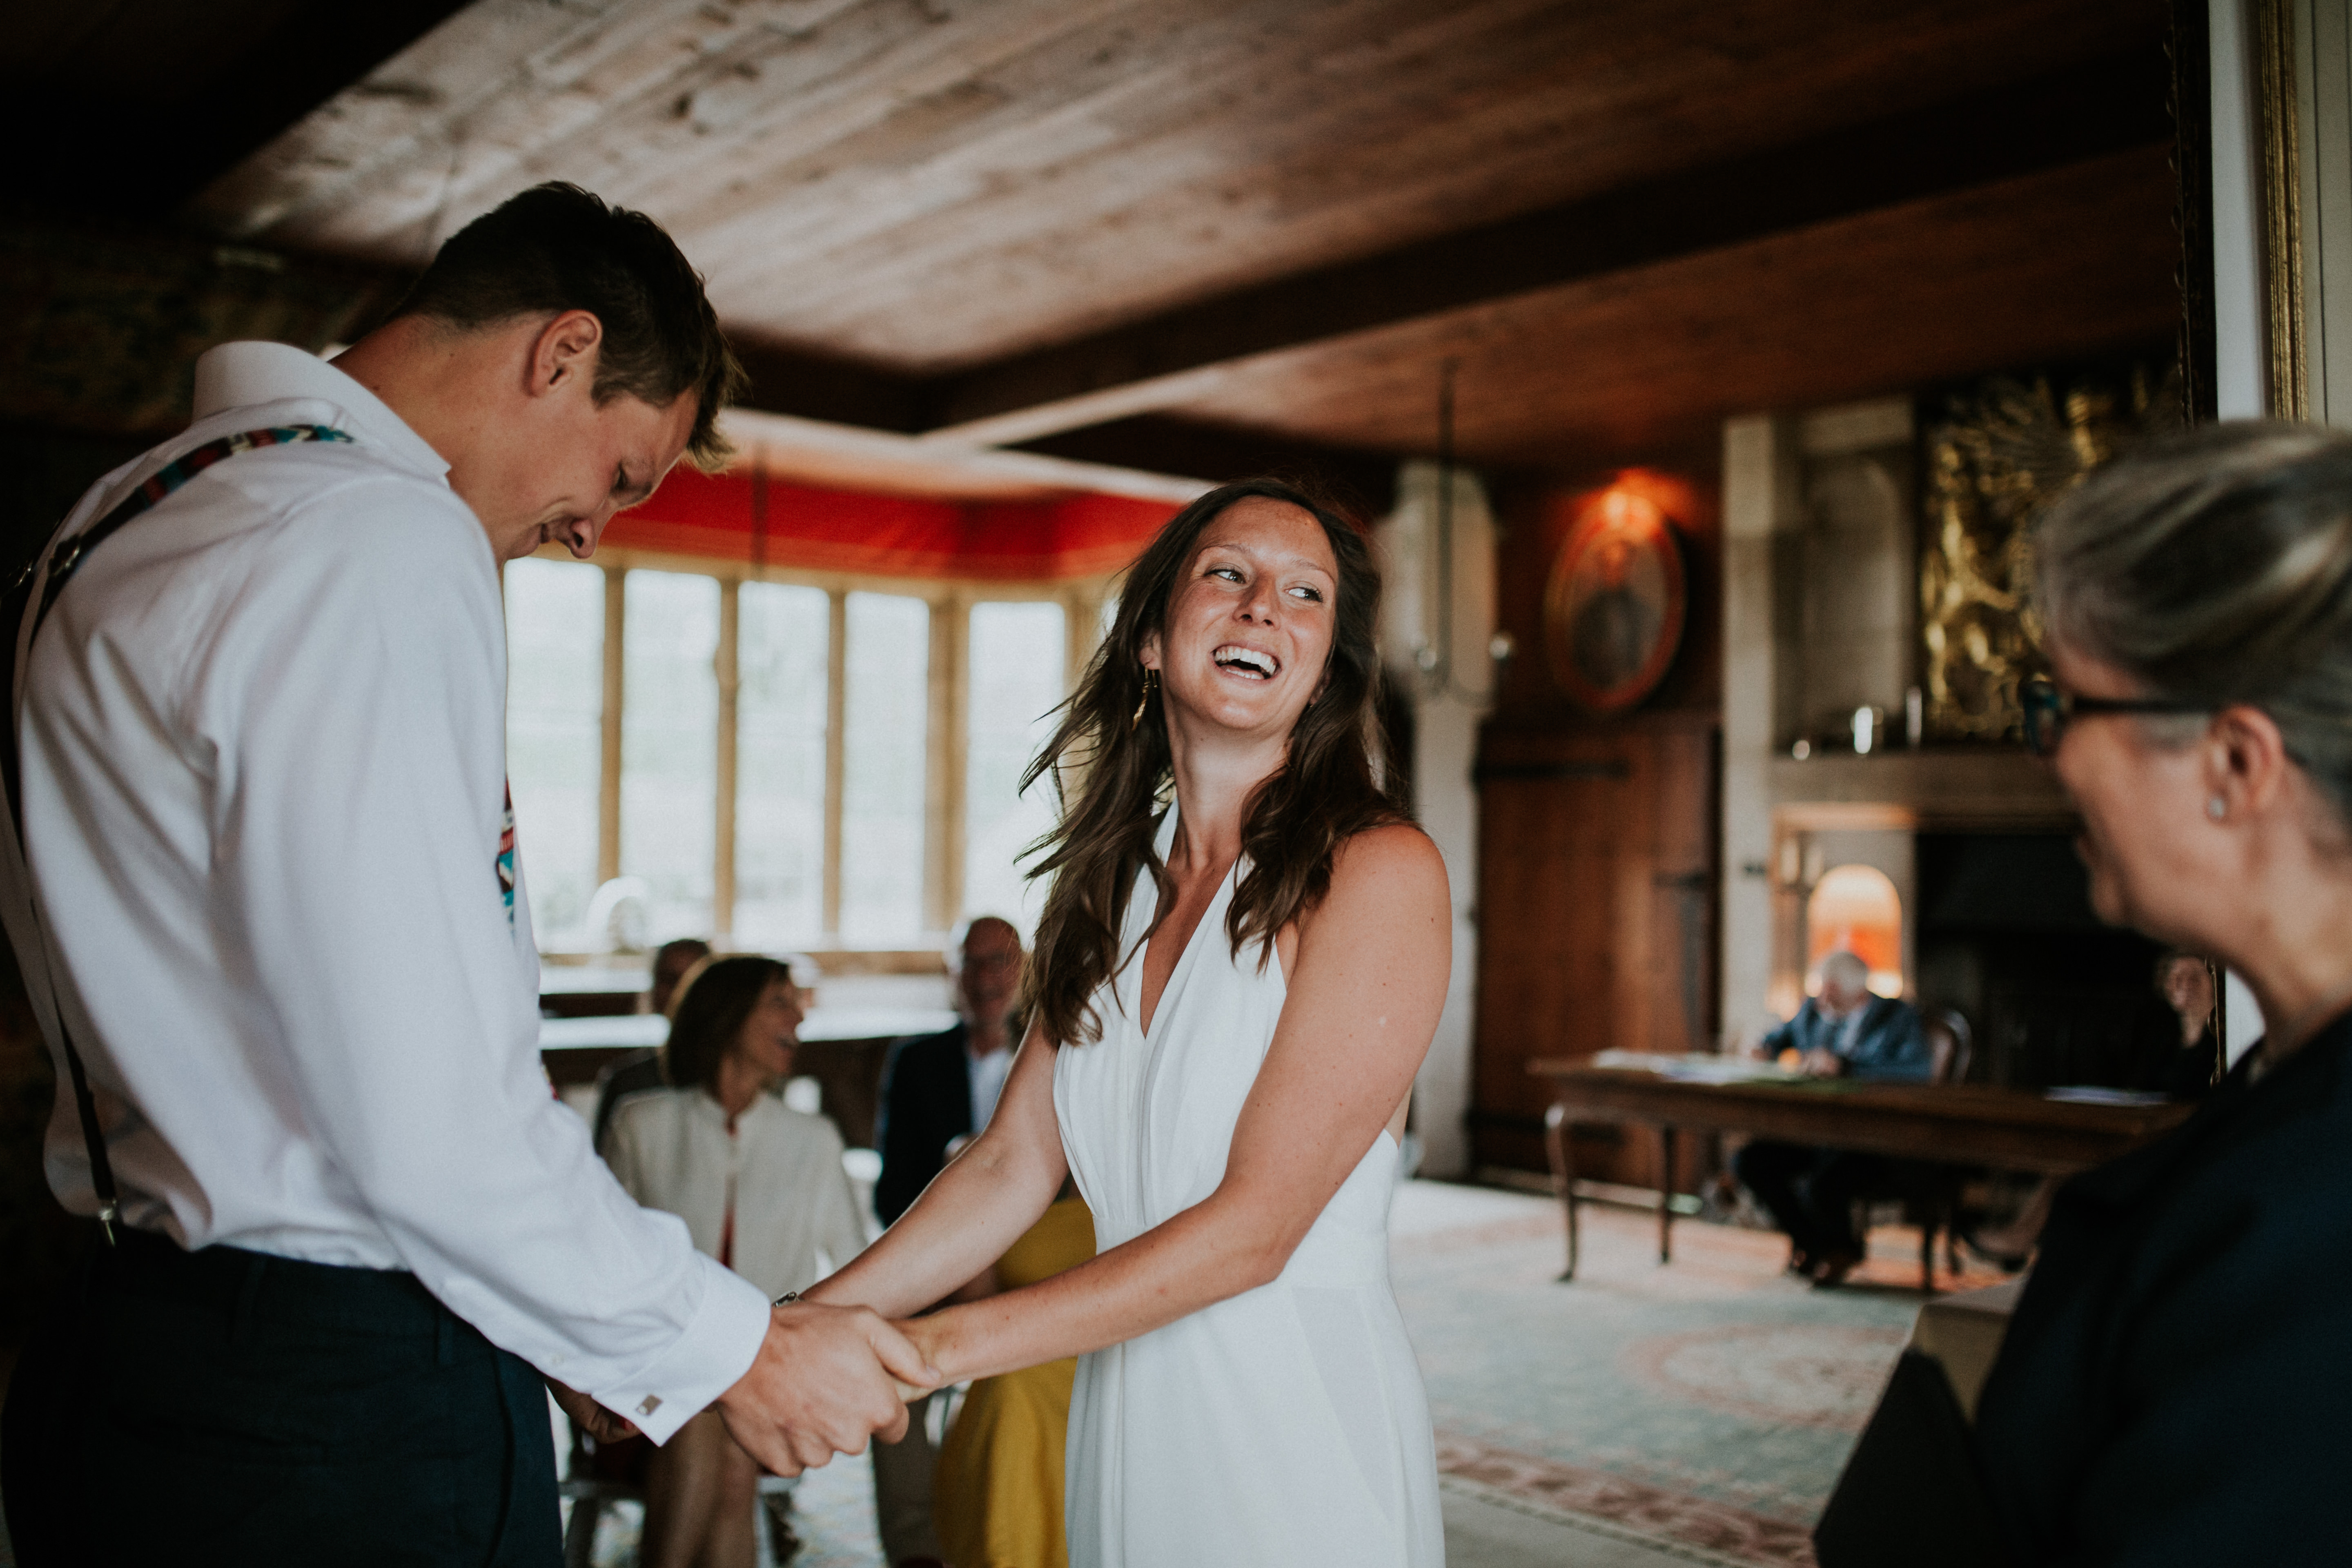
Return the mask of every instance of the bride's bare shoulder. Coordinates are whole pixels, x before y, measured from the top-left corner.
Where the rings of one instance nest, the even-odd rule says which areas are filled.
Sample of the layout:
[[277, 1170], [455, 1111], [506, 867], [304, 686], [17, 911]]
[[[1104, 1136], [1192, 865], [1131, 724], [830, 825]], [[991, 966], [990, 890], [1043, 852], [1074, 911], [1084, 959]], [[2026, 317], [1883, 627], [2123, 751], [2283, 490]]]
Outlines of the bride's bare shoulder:
[[1452, 923], [1451, 899], [1444, 858], [1425, 834], [1409, 822], [1377, 825], [1349, 837], [1335, 849], [1329, 890], [1286, 932], [1282, 953], [1286, 973], [1296, 969], [1302, 952], [1339, 957], [1343, 969], [1372, 954], [1405, 949], [1441, 953], [1447, 949]]
[[1406, 905], [1432, 899], [1442, 908], [1447, 900], [1446, 872], [1442, 855], [1425, 833], [1412, 823], [1399, 821], [1370, 827], [1343, 840], [1334, 851], [1328, 905], [1339, 905], [1365, 899]]

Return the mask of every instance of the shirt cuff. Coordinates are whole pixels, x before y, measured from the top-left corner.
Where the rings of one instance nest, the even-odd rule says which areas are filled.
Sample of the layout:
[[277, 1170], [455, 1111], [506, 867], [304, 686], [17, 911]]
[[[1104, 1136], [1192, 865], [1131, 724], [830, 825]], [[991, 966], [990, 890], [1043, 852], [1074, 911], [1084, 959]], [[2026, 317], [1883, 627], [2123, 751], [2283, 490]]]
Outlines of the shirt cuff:
[[703, 1276], [704, 1294], [693, 1319], [673, 1345], [625, 1386], [589, 1391], [604, 1407], [629, 1419], [657, 1445], [663, 1444], [691, 1417], [709, 1406], [751, 1369], [772, 1321], [771, 1301], [756, 1286], [709, 1258], [698, 1253], [694, 1258]]

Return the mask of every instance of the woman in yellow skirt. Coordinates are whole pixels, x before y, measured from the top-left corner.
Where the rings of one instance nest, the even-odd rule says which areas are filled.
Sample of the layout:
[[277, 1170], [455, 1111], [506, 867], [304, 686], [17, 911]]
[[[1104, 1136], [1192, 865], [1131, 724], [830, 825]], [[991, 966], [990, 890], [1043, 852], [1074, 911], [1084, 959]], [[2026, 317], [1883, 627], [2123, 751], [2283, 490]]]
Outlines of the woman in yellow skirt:
[[[1065, 1451], [1076, 1361], [1069, 1357], [973, 1383], [953, 1421], [938, 1460], [933, 1512], [942, 1552], [950, 1568], [1067, 1568], [1064, 1518]], [[1068, 1190], [1003, 1256], [993, 1269], [995, 1289], [1007, 1290], [1032, 1285], [1091, 1259], [1096, 1250], [1092, 1216], [1083, 1200]]]

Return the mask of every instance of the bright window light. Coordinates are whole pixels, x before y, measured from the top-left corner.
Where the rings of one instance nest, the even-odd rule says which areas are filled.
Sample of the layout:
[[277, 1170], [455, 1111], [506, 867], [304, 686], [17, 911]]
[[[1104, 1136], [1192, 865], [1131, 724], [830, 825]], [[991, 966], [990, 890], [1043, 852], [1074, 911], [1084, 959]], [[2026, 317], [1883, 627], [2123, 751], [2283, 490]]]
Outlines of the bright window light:
[[822, 931], [829, 596], [822, 588], [747, 582], [739, 589], [735, 945], [760, 952], [819, 946]]
[[866, 593], [847, 595], [842, 865], [841, 937], [845, 943], [879, 945], [919, 940], [923, 919], [929, 605], [920, 598]]
[[1064, 700], [1066, 632], [1064, 608], [1054, 602], [982, 602], [970, 611], [965, 810], [964, 917], [992, 913], [1013, 921], [1027, 936], [1042, 907], [1045, 886], [1027, 882], [1019, 852], [1054, 825], [1055, 805], [1051, 779], [1041, 779], [1024, 797], [1016, 793], [1021, 774], [1053, 731], [1053, 710]]
[[518, 840], [536, 939], [543, 951], [573, 945], [597, 880], [604, 574], [592, 564], [527, 558], [508, 563], [504, 574], [509, 654], [508, 763], [518, 826]]
[[621, 870], [649, 884], [648, 935], [655, 943], [684, 936], [709, 938], [712, 933], [718, 710], [716, 675], [719, 585], [715, 577], [634, 570], [626, 575], [621, 805]]

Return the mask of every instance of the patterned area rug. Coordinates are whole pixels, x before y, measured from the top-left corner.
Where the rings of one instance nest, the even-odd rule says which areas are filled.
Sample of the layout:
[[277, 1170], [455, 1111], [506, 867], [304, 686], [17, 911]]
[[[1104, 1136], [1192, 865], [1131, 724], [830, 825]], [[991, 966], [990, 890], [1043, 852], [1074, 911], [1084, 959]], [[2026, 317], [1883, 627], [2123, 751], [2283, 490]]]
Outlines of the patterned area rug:
[[[1819, 1292], [1780, 1272], [1786, 1246], [1778, 1236], [1685, 1220], [1675, 1227], [1673, 1264], [1657, 1264], [1654, 1217], [1589, 1205], [1578, 1280], [1561, 1285], [1562, 1220], [1550, 1200], [1490, 1190], [1416, 1182], [1400, 1190], [1393, 1217], [1393, 1278], [1431, 1396], [1444, 1486], [1701, 1564], [1811, 1566], [1810, 1532], [1919, 1307], [1916, 1234], [1893, 1228], [1873, 1234], [1873, 1256], [1846, 1289]], [[877, 1568], [869, 1464], [845, 1458], [806, 1478], [794, 1500], [793, 1526], [804, 1543], [793, 1568]], [[633, 1561], [637, 1511], [629, 1506], [604, 1521], [595, 1558], [607, 1566]], [[1944, 1289], [1997, 1283], [1998, 1274], [1937, 1279]], [[0, 1568], [13, 1561], [0, 1530]]]
[[[1889, 1227], [1873, 1235], [1872, 1256], [1847, 1288], [1823, 1292], [1783, 1273], [1787, 1245], [1780, 1236], [1688, 1220], [1675, 1225], [1672, 1264], [1658, 1264], [1654, 1216], [1587, 1205], [1578, 1279], [1559, 1284], [1564, 1227], [1554, 1202], [1516, 1194], [1416, 1182], [1400, 1192], [1393, 1224], [1393, 1279], [1432, 1397], [1442, 1474], [1457, 1483], [1716, 1563], [1811, 1565], [1810, 1532], [1901, 1348], [1920, 1303], [1916, 1232]], [[1939, 1287], [1995, 1282], [1990, 1274], [1938, 1281]]]

